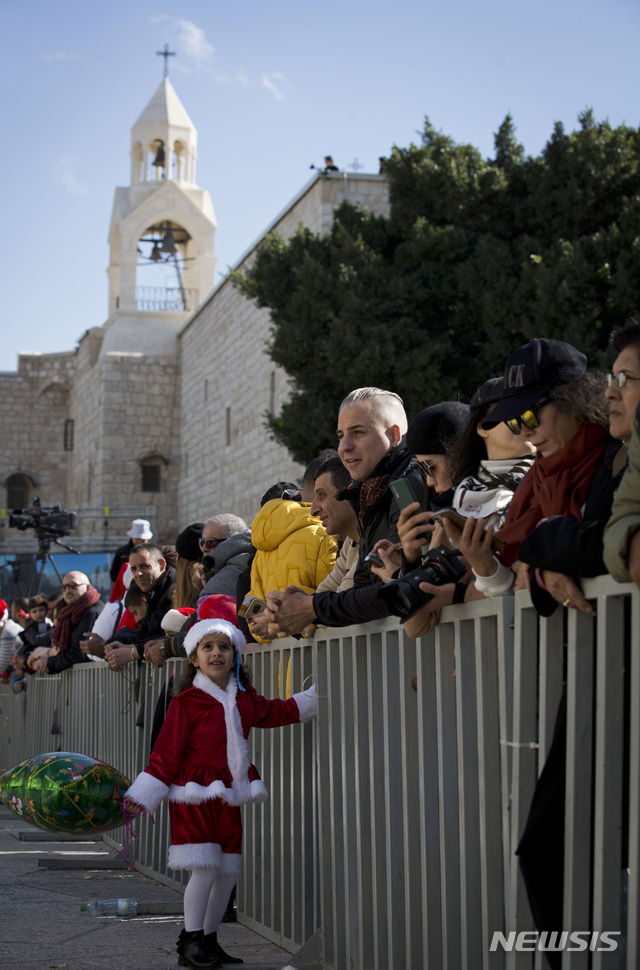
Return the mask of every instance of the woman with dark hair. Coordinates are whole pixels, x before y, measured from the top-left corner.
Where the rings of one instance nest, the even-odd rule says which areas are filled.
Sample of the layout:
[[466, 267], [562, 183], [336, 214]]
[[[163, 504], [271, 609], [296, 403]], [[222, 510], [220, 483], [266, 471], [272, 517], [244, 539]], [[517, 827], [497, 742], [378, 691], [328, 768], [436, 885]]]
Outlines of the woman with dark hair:
[[451, 505], [453, 509], [465, 516], [483, 517], [486, 523], [490, 522], [499, 529], [504, 521], [515, 490], [531, 467], [535, 453], [534, 445], [514, 433], [503, 423], [487, 428], [482, 425], [501, 398], [505, 380], [501, 377], [488, 380], [479, 388], [471, 399], [468, 423], [454, 444], [449, 459], [450, 472], [455, 489]]
[[507, 545], [495, 556], [490, 548], [494, 530], [491, 525], [485, 530], [483, 520], [470, 517], [462, 532], [448, 522], [445, 526], [448, 536], [455, 542], [473, 567], [478, 592], [488, 596], [509, 594], [515, 586], [516, 572], [520, 573], [519, 585], [529, 585], [535, 607], [544, 616], [550, 615], [559, 603], [593, 613], [575, 578], [599, 575], [606, 572], [602, 556], [602, 538], [624, 462], [615, 459], [621, 444], [608, 434], [608, 406], [604, 396], [605, 382], [603, 376], [587, 371], [587, 358], [580, 351], [561, 341], [538, 338], [518, 349], [507, 361], [504, 395], [483, 424], [488, 429], [503, 421], [537, 449], [535, 462], [513, 499], [499, 536]]
[[[593, 615], [594, 609], [582, 594], [578, 577], [598, 575], [607, 572], [603, 560], [603, 533], [624, 465], [619, 456], [620, 442], [609, 437], [604, 377], [587, 372], [587, 357], [565, 342], [537, 338], [517, 350], [507, 361], [504, 394], [484, 426], [503, 421], [537, 448], [535, 463], [513, 498], [504, 527], [498, 534], [507, 544], [495, 557], [491, 551], [492, 525], [484, 533], [482, 520], [469, 519], [462, 532], [448, 523], [444, 527], [474, 567], [477, 588], [487, 595], [504, 595], [514, 586], [514, 568], [522, 563], [535, 608], [546, 617], [556, 609], [558, 601]], [[524, 831], [517, 849], [533, 915], [538, 931], [562, 931], [563, 907], [566, 755], [566, 696], [562, 696], [549, 754], [537, 784]], [[561, 953], [546, 953], [552, 967], [561, 967]]]

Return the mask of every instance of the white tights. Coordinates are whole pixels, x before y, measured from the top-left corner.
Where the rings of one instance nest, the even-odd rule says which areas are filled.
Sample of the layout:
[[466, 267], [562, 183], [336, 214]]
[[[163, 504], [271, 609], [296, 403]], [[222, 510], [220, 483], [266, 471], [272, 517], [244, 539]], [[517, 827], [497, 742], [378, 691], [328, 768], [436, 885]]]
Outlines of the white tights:
[[204, 928], [205, 935], [216, 932], [226, 908], [232, 890], [236, 882], [237, 876], [233, 874], [226, 874], [212, 868], [195, 868], [192, 872], [184, 894], [184, 913], [185, 931], [190, 932]]

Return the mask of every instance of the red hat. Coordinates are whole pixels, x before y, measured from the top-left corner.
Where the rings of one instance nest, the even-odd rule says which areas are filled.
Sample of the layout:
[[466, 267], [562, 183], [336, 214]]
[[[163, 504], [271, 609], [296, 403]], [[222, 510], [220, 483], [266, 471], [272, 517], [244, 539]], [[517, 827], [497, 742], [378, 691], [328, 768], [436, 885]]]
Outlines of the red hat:
[[233, 624], [238, 627], [236, 607], [236, 601], [234, 597], [222, 594], [211, 594], [203, 599], [198, 608], [198, 616], [200, 620], [207, 619], [217, 618], [225, 620]]
[[0, 622], [4, 622], [8, 617], [8, 607], [6, 601], [0, 598]]

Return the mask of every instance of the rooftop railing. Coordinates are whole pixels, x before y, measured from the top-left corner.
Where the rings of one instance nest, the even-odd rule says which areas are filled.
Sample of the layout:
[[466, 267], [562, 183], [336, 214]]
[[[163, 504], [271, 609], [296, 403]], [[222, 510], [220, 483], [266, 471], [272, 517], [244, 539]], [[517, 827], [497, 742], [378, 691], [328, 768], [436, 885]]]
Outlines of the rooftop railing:
[[194, 289], [146, 286], [136, 287], [136, 310], [150, 312], [161, 312], [165, 311], [176, 312], [192, 311], [196, 308], [198, 301], [198, 291]]

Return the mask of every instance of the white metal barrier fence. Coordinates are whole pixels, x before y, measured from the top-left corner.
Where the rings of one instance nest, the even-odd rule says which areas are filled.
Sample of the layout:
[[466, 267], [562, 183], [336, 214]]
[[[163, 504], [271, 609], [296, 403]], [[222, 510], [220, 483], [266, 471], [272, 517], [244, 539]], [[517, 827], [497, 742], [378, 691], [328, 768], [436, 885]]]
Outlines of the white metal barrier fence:
[[[535, 784], [550, 745], [556, 713], [566, 678], [567, 716], [564, 929], [620, 933], [614, 953], [569, 943], [562, 956], [563, 968], [640, 967], [639, 941], [640, 709], [640, 611], [637, 591], [605, 577], [585, 584], [587, 595], [597, 598], [597, 619], [559, 608], [551, 619], [539, 620], [526, 595], [447, 608], [437, 629], [417, 643], [408, 639], [394, 620], [343, 630], [318, 630], [312, 643], [289, 640], [246, 649], [257, 690], [270, 697], [297, 692], [313, 674], [320, 700], [317, 723], [251, 734], [252, 755], [271, 794], [269, 803], [245, 808], [244, 868], [238, 890], [239, 919], [295, 953], [294, 965], [360, 970], [541, 968], [547, 965], [537, 945], [531, 915], [514, 851], [524, 826]], [[100, 665], [86, 665], [60, 677], [37, 678], [30, 685], [26, 703], [1, 688], [0, 760], [4, 768], [45, 750], [78, 750], [107, 761], [132, 778], [148, 758], [152, 716], [162, 686], [179, 663], [171, 662], [159, 671], [143, 668], [144, 727], [128, 670], [119, 678]], [[153, 826], [147, 818], [139, 824], [137, 865], [163, 881], [179, 884], [166, 868], [167, 820], [162, 808]], [[621, 892], [621, 871], [628, 869], [628, 904]], [[416, 671], [418, 692], [409, 685]]]

